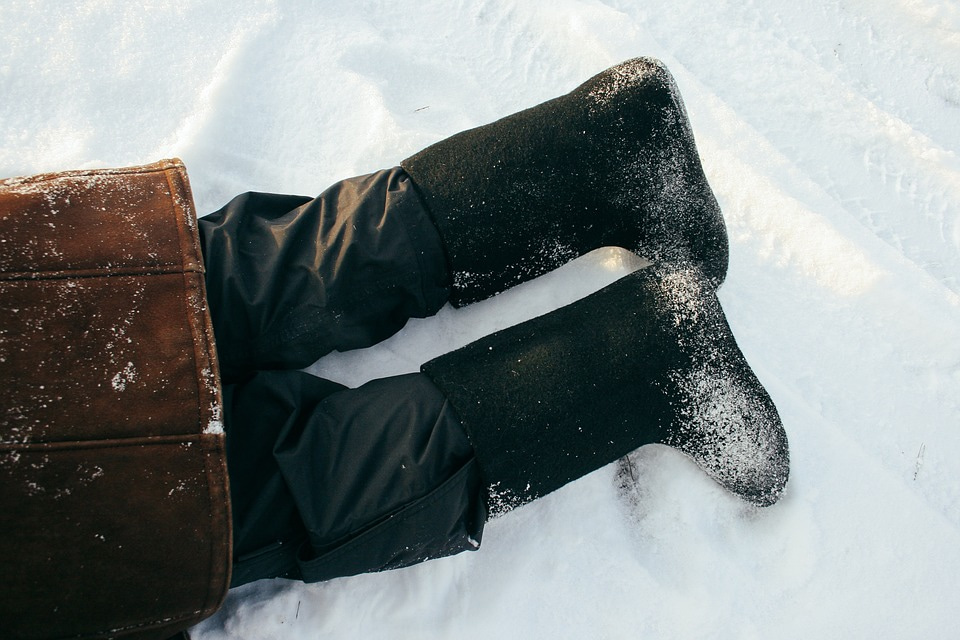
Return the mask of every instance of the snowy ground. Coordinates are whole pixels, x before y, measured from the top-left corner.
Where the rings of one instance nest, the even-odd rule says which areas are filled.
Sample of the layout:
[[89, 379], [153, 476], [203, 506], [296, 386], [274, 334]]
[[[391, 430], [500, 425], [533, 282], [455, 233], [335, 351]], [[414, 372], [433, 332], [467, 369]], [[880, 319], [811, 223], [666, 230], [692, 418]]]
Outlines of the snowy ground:
[[[614, 464], [488, 526], [482, 551], [399, 571], [310, 586], [281, 581], [259, 583], [234, 591], [220, 614], [193, 630], [200, 640], [344, 638], [952, 638], [960, 625], [956, 604], [960, 568], [960, 1], [858, 0], [787, 1], [468, 0], [407, 3], [367, 0], [224, 2], [36, 1], [0, 5], [0, 177], [71, 168], [136, 164], [175, 154], [187, 162], [199, 210], [208, 212], [243, 190], [314, 194], [343, 177], [390, 166], [434, 140], [566, 92], [597, 71], [636, 54], [661, 57], [674, 72], [686, 101], [707, 173], [724, 211], [731, 236], [731, 270], [720, 296], [740, 344], [777, 403], [791, 438], [793, 476], [785, 498], [773, 508], [756, 511], [723, 492], [682, 456], [657, 446], [640, 450], [638, 486], [619, 492]], [[412, 324], [393, 340], [366, 352], [328, 357], [317, 370], [349, 383], [413, 369], [430, 356], [583, 295], [635, 267], [629, 255], [604, 250], [493, 301]]]

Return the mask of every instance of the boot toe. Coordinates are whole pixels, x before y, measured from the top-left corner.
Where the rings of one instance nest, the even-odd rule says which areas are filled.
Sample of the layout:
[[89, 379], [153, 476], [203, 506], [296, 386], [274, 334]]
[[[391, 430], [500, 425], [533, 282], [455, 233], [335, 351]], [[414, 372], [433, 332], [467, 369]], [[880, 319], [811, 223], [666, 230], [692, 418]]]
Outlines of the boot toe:
[[745, 416], [725, 405], [726, 414], [722, 419], [706, 420], [693, 425], [689, 437], [677, 439], [676, 448], [688, 455], [713, 479], [728, 490], [745, 500], [762, 507], [770, 506], [778, 501], [783, 493], [789, 477], [789, 452], [785, 432], [778, 417], [765, 412]]
[[707, 276], [696, 270], [680, 270], [661, 274], [658, 281], [661, 308], [665, 314], [663, 326], [672, 327], [672, 343], [679, 345], [681, 354], [667, 374], [663, 389], [668, 397], [672, 412], [663, 442], [691, 456], [705, 472], [727, 489], [748, 501], [761, 506], [770, 506], [781, 497], [789, 476], [789, 450], [787, 436], [774, 402], [750, 367], [736, 342]]
[[689, 455], [708, 475], [733, 493], [759, 506], [769, 506], [778, 501], [784, 490], [789, 476], [789, 447], [783, 424], [770, 397], [742, 358], [720, 357], [699, 362], [692, 370], [674, 374], [680, 410], [666, 443]]

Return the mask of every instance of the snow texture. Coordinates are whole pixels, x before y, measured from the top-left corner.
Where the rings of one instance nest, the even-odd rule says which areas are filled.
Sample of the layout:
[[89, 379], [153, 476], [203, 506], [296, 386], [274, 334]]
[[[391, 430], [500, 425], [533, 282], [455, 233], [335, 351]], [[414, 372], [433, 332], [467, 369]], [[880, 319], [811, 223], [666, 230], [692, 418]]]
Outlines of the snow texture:
[[[438, 139], [565, 93], [604, 68], [641, 54], [661, 58], [675, 75], [711, 182], [730, 231], [732, 265], [719, 297], [743, 351], [776, 402], [790, 437], [792, 476], [783, 500], [771, 508], [755, 509], [727, 493], [684, 455], [659, 445], [634, 453], [632, 467], [612, 465], [489, 524], [481, 550], [399, 571], [310, 585], [268, 580], [233, 591], [222, 611], [193, 630], [199, 640], [355, 638], [952, 638], [958, 633], [957, 578], [960, 573], [960, 44], [960, 4], [956, 0], [676, 1], [591, 0], [426, 2], [253, 0], [249, 2], [93, 0], [69, 3], [35, 1], [0, 4], [0, 176], [143, 163], [174, 155], [186, 160], [199, 209], [209, 212], [243, 190], [315, 194], [338, 179], [390, 166]], [[602, 249], [488, 302], [417, 321], [383, 345], [361, 352], [330, 355], [313, 370], [348, 384], [416, 369], [422, 361], [490, 332], [577, 299], [639, 266], [637, 257]]]

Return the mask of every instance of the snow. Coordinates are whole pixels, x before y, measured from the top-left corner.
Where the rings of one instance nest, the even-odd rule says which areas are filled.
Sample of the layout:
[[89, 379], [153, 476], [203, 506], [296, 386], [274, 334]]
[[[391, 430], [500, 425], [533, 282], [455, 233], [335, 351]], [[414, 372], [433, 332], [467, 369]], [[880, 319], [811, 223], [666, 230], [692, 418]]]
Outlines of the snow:
[[[412, 4], [373, 0], [206, 2], [89, 1], [76, 3], [27, 1], [0, 5], [3, 53], [0, 68], [0, 177], [55, 170], [136, 164], [176, 155], [185, 159], [199, 210], [208, 212], [245, 190], [315, 194], [338, 179], [390, 166], [433, 141], [566, 92], [605, 67], [640, 54], [661, 58], [677, 77], [707, 172], [731, 233], [731, 266], [720, 298], [743, 351], [776, 402], [791, 439], [792, 478], [778, 505], [758, 510], [727, 494], [683, 455], [656, 445], [639, 450], [632, 475], [614, 464], [489, 524], [481, 550], [399, 571], [310, 585], [268, 580], [233, 591], [221, 612], [192, 631], [201, 640], [352, 638], [956, 638], [956, 594], [960, 563], [960, 49], [960, 4], [955, 0], [826, 0], [818, 3], [673, 0], [429, 1]], [[416, 369], [421, 362], [491, 331], [573, 301], [641, 265], [639, 258], [603, 249], [493, 300], [412, 323], [399, 335], [372, 350], [326, 357], [314, 370], [349, 384]]]

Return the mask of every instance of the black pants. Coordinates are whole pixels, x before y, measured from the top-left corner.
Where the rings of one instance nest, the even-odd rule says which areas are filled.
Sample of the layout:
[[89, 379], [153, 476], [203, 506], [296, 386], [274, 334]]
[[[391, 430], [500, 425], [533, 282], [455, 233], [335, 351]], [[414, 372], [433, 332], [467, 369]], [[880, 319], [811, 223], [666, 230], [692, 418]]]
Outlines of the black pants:
[[219, 211], [199, 221], [207, 272], [206, 283], [224, 389], [227, 452], [234, 520], [234, 586], [262, 578], [289, 577], [312, 581], [398, 567], [478, 547], [486, 515], [483, 492], [473, 450], [443, 394], [422, 373], [386, 378], [352, 389], [299, 371], [327, 353], [371, 346], [397, 332], [409, 318], [432, 316], [447, 300], [449, 278], [440, 238], [404, 171], [398, 168], [340, 182], [316, 198], [250, 193], [239, 196]]

